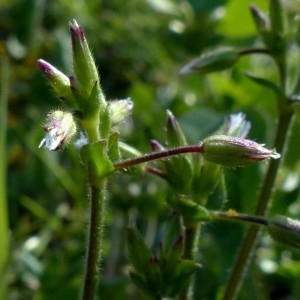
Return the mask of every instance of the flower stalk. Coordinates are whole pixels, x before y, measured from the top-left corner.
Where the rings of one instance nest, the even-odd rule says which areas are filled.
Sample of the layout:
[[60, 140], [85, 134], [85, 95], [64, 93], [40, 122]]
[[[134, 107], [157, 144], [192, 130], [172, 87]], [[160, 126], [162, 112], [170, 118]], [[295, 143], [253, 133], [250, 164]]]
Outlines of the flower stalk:
[[[282, 156], [282, 160], [272, 160], [269, 165], [257, 202], [254, 214], [261, 216], [266, 215], [271, 204], [275, 181], [282, 161], [284, 157], [285, 148], [289, 141], [290, 133], [295, 115], [295, 109], [286, 96], [287, 92], [286, 85], [288, 78], [288, 73], [286, 61], [286, 45], [283, 37], [284, 25], [282, 1], [274, 1], [270, 0], [270, 8], [271, 28], [268, 32], [268, 38], [264, 40], [277, 66], [279, 75], [280, 88], [282, 92], [278, 97], [277, 101], [278, 115], [278, 123], [275, 137], [274, 146]], [[243, 276], [247, 269], [248, 262], [251, 258], [257, 241], [257, 236], [260, 229], [256, 226], [250, 226], [246, 233], [238, 254], [236, 261], [233, 267], [222, 299], [227, 300], [235, 299], [242, 283]]]

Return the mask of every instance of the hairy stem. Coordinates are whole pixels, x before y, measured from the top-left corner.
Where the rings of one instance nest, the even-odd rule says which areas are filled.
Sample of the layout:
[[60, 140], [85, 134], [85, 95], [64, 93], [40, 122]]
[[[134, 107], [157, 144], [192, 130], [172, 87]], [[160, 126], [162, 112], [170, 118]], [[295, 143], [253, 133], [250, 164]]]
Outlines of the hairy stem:
[[[195, 255], [198, 251], [198, 247], [197, 245], [199, 237], [200, 229], [200, 223], [196, 224], [192, 225], [194, 226], [186, 227], [185, 230], [184, 248], [183, 257], [184, 259], [193, 260], [195, 260]], [[185, 300], [192, 299], [193, 295], [193, 276], [190, 280], [190, 282], [187, 287], [183, 289], [179, 295], [179, 300]]]
[[103, 246], [103, 230], [105, 214], [105, 194], [106, 180], [105, 179], [96, 187], [91, 186], [90, 197], [90, 221], [89, 228], [88, 245], [86, 259], [85, 270], [84, 283], [82, 295], [82, 300], [91, 300], [95, 298], [97, 283], [99, 281], [100, 273], [101, 254]]
[[[239, 289], [243, 279], [243, 276], [246, 271], [247, 267], [252, 255], [253, 249], [256, 243], [257, 235], [260, 228], [256, 225], [251, 225], [247, 231], [237, 257], [235, 264], [233, 268], [223, 296], [223, 300], [234, 299]], [[276, 177], [280, 164], [280, 160], [272, 160], [270, 162], [268, 170], [260, 193], [255, 211], [255, 215], [261, 216], [265, 215], [269, 206]], [[293, 119], [294, 114], [291, 110], [289, 113], [285, 113], [279, 117], [279, 122], [275, 142], [275, 147], [278, 152], [282, 154], [282, 160], [284, 156], [284, 146], [288, 143], [289, 137], [289, 129]]]
[[186, 146], [175, 148], [168, 150], [151, 153], [140, 157], [129, 159], [114, 163], [115, 170], [116, 169], [121, 169], [139, 164], [159, 159], [171, 156], [187, 153], [201, 153], [202, 151], [202, 146], [200, 145], [194, 145], [192, 146]]

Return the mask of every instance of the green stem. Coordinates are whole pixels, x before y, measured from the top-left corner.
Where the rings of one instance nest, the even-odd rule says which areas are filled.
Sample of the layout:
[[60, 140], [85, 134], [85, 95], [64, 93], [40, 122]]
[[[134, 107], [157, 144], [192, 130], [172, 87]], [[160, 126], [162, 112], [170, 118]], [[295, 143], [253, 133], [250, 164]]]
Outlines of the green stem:
[[[192, 225], [194, 226], [186, 227], [185, 232], [184, 247], [183, 258], [186, 259], [191, 260], [195, 260], [195, 256], [198, 252], [198, 246], [197, 246], [199, 238], [200, 228], [200, 223], [196, 224]], [[179, 295], [179, 300], [185, 300], [192, 299], [193, 295], [193, 276], [190, 280], [190, 282], [187, 286], [187, 287], [183, 289]]]
[[265, 54], [270, 55], [270, 51], [268, 49], [260, 48], [250, 48], [252, 49], [247, 49], [239, 51], [238, 54], [240, 56], [242, 56], [252, 54]]
[[8, 259], [9, 251], [8, 224], [7, 210], [6, 179], [6, 135], [7, 113], [7, 107], [9, 92], [9, 84], [10, 70], [8, 62], [6, 59], [2, 59], [1, 62], [0, 99], [0, 159], [3, 161], [0, 165], [0, 238], [1, 242], [0, 253], [0, 299], [7, 299], [7, 280], [6, 271]]
[[[261, 216], [265, 215], [269, 206], [276, 177], [280, 165], [280, 161], [284, 158], [284, 146], [288, 143], [289, 137], [289, 130], [293, 121], [294, 111], [290, 111], [280, 115], [275, 141], [275, 147], [278, 152], [282, 154], [282, 158], [281, 160], [274, 160], [270, 161], [269, 167], [260, 193], [255, 211], [255, 215]], [[247, 231], [236, 260], [235, 264], [233, 268], [223, 296], [223, 300], [234, 299], [240, 287], [243, 277], [248, 265], [248, 262], [251, 258], [254, 247], [256, 243], [257, 235], [260, 228], [256, 225], [251, 225]]]
[[200, 145], [194, 145], [192, 146], [185, 146], [171, 149], [163, 151], [155, 152], [139, 157], [129, 159], [114, 163], [114, 168], [117, 169], [121, 169], [139, 164], [159, 159], [171, 156], [187, 153], [201, 153], [202, 151], [202, 146]]
[[268, 225], [268, 221], [266, 218], [254, 215], [253, 215], [238, 213], [234, 211], [230, 212], [216, 211], [210, 211], [210, 215], [214, 218], [212, 219], [216, 219], [223, 220], [221, 219], [230, 220], [234, 220], [242, 222], [249, 222], [255, 224], [264, 225]]
[[101, 258], [103, 246], [103, 230], [105, 214], [105, 196], [106, 180], [105, 179], [96, 187], [92, 186], [90, 193], [90, 221], [89, 228], [88, 245], [86, 259], [84, 282], [82, 297], [81, 300], [91, 300], [95, 298], [96, 290], [100, 275], [100, 268]]
[[[277, 106], [279, 118], [275, 139], [274, 146], [279, 153], [281, 153], [281, 160], [271, 160], [266, 174], [257, 202], [254, 214], [260, 216], [266, 215], [272, 200], [272, 195], [276, 178], [280, 165], [284, 158], [285, 152], [285, 148], [289, 141], [290, 133], [295, 114], [294, 108], [286, 97], [280, 97], [277, 101]], [[251, 225], [247, 230], [233, 268], [230, 275], [229, 280], [226, 286], [222, 300], [228, 300], [235, 299], [240, 287], [250, 261], [256, 244], [259, 230], [259, 226], [255, 225]], [[286, 49], [282, 49], [281, 54], [273, 57], [278, 69], [280, 86], [285, 96], [287, 93], [287, 80], [288, 76], [286, 60]]]

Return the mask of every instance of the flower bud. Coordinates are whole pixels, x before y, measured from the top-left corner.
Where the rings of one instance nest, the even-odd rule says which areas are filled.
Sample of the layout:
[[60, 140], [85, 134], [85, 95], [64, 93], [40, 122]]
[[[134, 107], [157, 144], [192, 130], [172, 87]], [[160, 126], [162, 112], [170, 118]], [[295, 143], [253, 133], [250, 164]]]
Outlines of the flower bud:
[[167, 110], [167, 118], [166, 133], [166, 137], [168, 146], [173, 147], [182, 146], [187, 144], [186, 139], [182, 130], [178, 122], [173, 114], [170, 110]]
[[267, 225], [268, 231], [269, 233], [274, 240], [293, 247], [300, 248], [300, 221], [294, 220], [285, 216], [277, 215], [269, 220], [268, 227]]
[[80, 84], [85, 87], [86, 91], [86, 96], [88, 96], [94, 85], [99, 79], [98, 72], [92, 55], [90, 50], [83, 30], [81, 26], [80, 27], [74, 19], [70, 24], [70, 30], [72, 43], [73, 57], [73, 63], [75, 75]]
[[276, 159], [280, 158], [280, 154], [277, 153], [273, 150], [268, 150], [262, 145], [250, 140], [237, 137], [233, 137], [224, 135], [215, 135], [205, 139], [202, 144], [203, 150], [202, 154], [205, 160], [218, 164], [225, 166], [232, 167], [244, 166], [250, 164], [269, 159], [270, 158]]
[[252, 15], [254, 21], [258, 32], [261, 36], [266, 46], [270, 46], [271, 36], [270, 25], [270, 21], [267, 17], [259, 8], [254, 5], [251, 5], [250, 8]]
[[220, 71], [227, 69], [233, 66], [237, 62], [239, 57], [237, 52], [231, 49], [219, 49], [213, 52], [208, 53], [201, 56], [183, 67], [179, 73], [184, 74], [196, 73], [205, 74], [213, 72]]
[[167, 149], [156, 140], [150, 140], [150, 144], [153, 151], [159, 152], [160, 151], [164, 151]]
[[130, 227], [127, 230], [127, 241], [128, 253], [129, 259], [132, 264], [137, 272], [144, 273], [148, 269], [151, 258], [151, 252], [150, 250], [144, 241], [142, 237], [136, 228]]
[[109, 101], [109, 106], [111, 121], [113, 126], [118, 124], [123, 121], [128, 117], [131, 115], [133, 107], [133, 103], [130, 98], [125, 99], [113, 101]]
[[66, 112], [57, 110], [59, 111], [53, 111], [48, 114], [44, 127], [46, 134], [39, 145], [39, 148], [43, 147], [51, 151], [62, 149], [70, 140], [74, 136], [76, 132], [76, 124], [73, 116], [71, 112]]
[[63, 73], [47, 62], [42, 59], [38, 59], [38, 66], [40, 70], [41, 70], [48, 80], [50, 84], [54, 90], [61, 100], [71, 107], [74, 107], [74, 103], [75, 103], [72, 95], [69, 78]]

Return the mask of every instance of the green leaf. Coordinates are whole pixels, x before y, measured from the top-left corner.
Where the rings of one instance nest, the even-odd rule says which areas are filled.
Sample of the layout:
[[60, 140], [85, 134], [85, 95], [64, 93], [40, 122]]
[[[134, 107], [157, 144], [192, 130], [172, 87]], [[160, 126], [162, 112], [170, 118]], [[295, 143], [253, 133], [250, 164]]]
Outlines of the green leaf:
[[266, 79], [255, 76], [248, 73], [245, 73], [246, 76], [254, 82], [273, 91], [276, 95], [281, 96], [285, 95], [284, 94], [282, 90], [281, 90], [279, 86], [272, 82]]
[[210, 213], [203, 207], [194, 202], [186, 197], [181, 195], [182, 196], [175, 197], [169, 202], [172, 207], [181, 214], [188, 224], [191, 223], [197, 223], [200, 221], [210, 221], [211, 219]]
[[169, 296], [174, 296], [181, 290], [185, 287], [186, 287], [189, 282], [191, 277], [195, 272], [201, 268], [201, 265], [193, 261], [189, 260], [182, 260], [177, 264], [176, 268], [175, 275], [172, 281], [172, 285], [171, 285], [169, 290], [168, 293]]
[[127, 229], [127, 243], [128, 253], [129, 259], [132, 264], [136, 270], [138, 272], [143, 274], [149, 267], [149, 265], [151, 257], [151, 253], [149, 249], [145, 243], [142, 237], [138, 231], [134, 228], [131, 227]]
[[135, 285], [141, 289], [142, 290], [149, 292], [149, 290], [145, 280], [145, 277], [142, 275], [134, 271], [130, 271], [130, 273], [129, 274], [131, 278]]
[[113, 172], [114, 168], [107, 154], [107, 140], [101, 140], [95, 143], [89, 144], [82, 147], [80, 153], [83, 161], [88, 170], [89, 180], [90, 183], [95, 186], [98, 186], [102, 179], [106, 177]]

